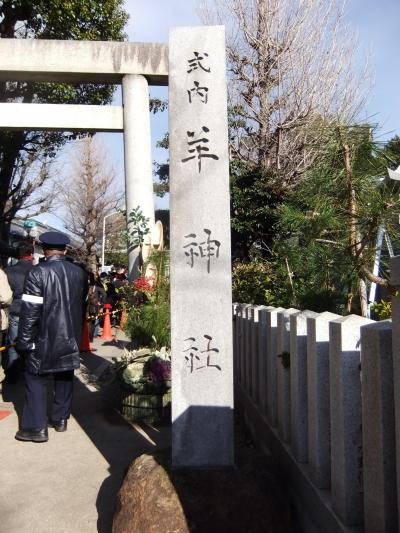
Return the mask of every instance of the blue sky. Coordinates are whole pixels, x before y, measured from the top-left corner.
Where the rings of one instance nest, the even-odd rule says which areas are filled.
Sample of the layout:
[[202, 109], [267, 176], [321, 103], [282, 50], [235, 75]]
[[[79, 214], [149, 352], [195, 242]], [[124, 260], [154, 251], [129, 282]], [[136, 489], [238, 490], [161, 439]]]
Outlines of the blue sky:
[[[363, 116], [372, 122], [379, 123], [379, 139], [383, 141], [396, 134], [400, 135], [400, 39], [398, 30], [400, 18], [400, 0], [348, 0], [348, 21], [351, 27], [351, 31], [358, 35], [361, 54], [369, 54], [371, 69], [374, 81]], [[127, 31], [130, 42], [168, 42], [168, 31], [170, 27], [196, 25], [200, 23], [195, 12], [195, 0], [126, 0], [125, 7], [130, 15]], [[122, 134], [101, 134], [114, 161], [122, 188], [123, 184], [123, 151]], [[151, 116], [153, 151], [153, 160], [165, 161], [166, 151], [154, 148], [156, 143], [168, 129], [168, 117], [167, 112]], [[151, 95], [167, 99], [167, 88], [151, 88]], [[61, 227], [58, 221], [51, 216], [42, 215], [40, 219]], [[162, 208], [167, 206], [167, 200], [156, 199], [156, 205]], [[115, 95], [115, 103], [120, 104], [120, 92]]]
[[[125, 8], [130, 14], [127, 30], [130, 42], [168, 42], [168, 36], [169, 28], [175, 26], [187, 26], [201, 24], [195, 12], [195, 0], [149, 0], [145, 2], [141, 0], [126, 0]], [[157, 149], [155, 145], [168, 129], [168, 112], [151, 115], [151, 122], [153, 153], [153, 160], [160, 162], [165, 161], [168, 153], [162, 149]], [[119, 175], [123, 177], [123, 154], [122, 135], [104, 134], [103, 136], [112, 151]], [[152, 96], [164, 99], [168, 99], [168, 91], [166, 87], [160, 88], [154, 87], [150, 89]], [[156, 198], [156, 207], [163, 208], [168, 206], [167, 199]], [[116, 103], [120, 103], [120, 94], [116, 94]]]
[[[363, 116], [380, 125], [378, 132], [380, 140], [384, 140], [396, 134], [400, 134], [400, 39], [398, 30], [400, 19], [400, 0], [348, 0], [348, 20], [351, 30], [358, 35], [361, 57], [369, 55], [373, 80], [373, 84]], [[196, 25], [200, 23], [195, 12], [196, 0], [147, 0], [126, 0], [126, 10], [131, 14], [127, 29], [130, 41], [143, 41], [168, 42], [168, 29], [173, 26]], [[107, 135], [107, 139], [122, 177], [123, 171], [122, 136]], [[152, 116], [152, 126], [153, 146], [168, 128], [167, 113], [161, 115]], [[153, 159], [160, 161], [165, 157], [165, 151], [153, 148]], [[167, 89], [152, 88], [152, 95], [167, 98]], [[165, 203], [161, 201], [161, 207]]]
[[[370, 55], [371, 69], [374, 80], [365, 115], [381, 125], [381, 132], [386, 138], [400, 133], [400, 36], [399, 32], [400, 16], [400, 0], [348, 0], [348, 20], [351, 31], [358, 35], [361, 54]], [[141, 0], [127, 0], [126, 9], [131, 15], [127, 30], [130, 41], [149, 41], [168, 42], [168, 27], [182, 25], [194, 25], [199, 24], [195, 11], [195, 0], [149, 0], [145, 2]], [[154, 125], [158, 126], [158, 119]]]
[[399, 33], [400, 13], [400, 0], [349, 0], [349, 23], [359, 35], [359, 45], [365, 53], [371, 52], [371, 64], [374, 80], [367, 106], [366, 115], [372, 117], [372, 121], [380, 124], [380, 138], [384, 140], [395, 135], [400, 135], [400, 37]]

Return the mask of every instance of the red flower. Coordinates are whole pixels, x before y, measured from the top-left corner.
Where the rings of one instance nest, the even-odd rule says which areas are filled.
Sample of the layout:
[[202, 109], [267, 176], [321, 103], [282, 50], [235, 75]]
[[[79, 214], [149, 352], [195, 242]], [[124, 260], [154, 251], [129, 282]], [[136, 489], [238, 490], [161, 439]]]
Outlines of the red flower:
[[142, 292], [151, 291], [154, 289], [154, 278], [152, 277], [147, 277], [142, 276], [142, 277], [137, 278], [133, 283], [135, 289]]

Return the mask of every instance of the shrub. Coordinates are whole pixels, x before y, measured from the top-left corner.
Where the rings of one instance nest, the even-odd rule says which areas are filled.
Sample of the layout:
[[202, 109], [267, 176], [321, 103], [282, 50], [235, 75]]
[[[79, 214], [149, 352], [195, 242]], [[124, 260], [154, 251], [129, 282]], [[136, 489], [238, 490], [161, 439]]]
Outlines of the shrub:
[[149, 346], [156, 348], [160, 348], [164, 346], [170, 347], [170, 311], [168, 302], [161, 302], [158, 304], [144, 304], [138, 307], [133, 307], [128, 314], [127, 321], [124, 328], [125, 331], [130, 337], [134, 346], [138, 347]]
[[333, 290], [318, 289], [303, 287], [303, 292], [298, 295], [298, 305], [301, 309], [305, 309], [320, 313], [321, 312], [328, 311], [339, 314], [343, 314], [344, 310], [343, 299], [343, 293], [333, 291]]
[[124, 330], [131, 338], [133, 346], [158, 348], [170, 346], [170, 314], [169, 291], [169, 279], [167, 275], [169, 270], [169, 255], [167, 251], [153, 251], [148, 261], [144, 266], [144, 271], [150, 270], [151, 275], [143, 275], [130, 284], [126, 291], [126, 298], [128, 314]]
[[275, 299], [272, 293], [273, 281], [271, 274], [271, 269], [268, 264], [260, 261], [254, 261], [250, 263], [239, 263], [234, 266], [232, 276], [232, 281], [233, 301], [261, 305], [274, 305]]
[[392, 318], [392, 308], [391, 301], [387, 301], [381, 300], [377, 302], [376, 302], [371, 306], [371, 310], [375, 316], [378, 320], [383, 320]]

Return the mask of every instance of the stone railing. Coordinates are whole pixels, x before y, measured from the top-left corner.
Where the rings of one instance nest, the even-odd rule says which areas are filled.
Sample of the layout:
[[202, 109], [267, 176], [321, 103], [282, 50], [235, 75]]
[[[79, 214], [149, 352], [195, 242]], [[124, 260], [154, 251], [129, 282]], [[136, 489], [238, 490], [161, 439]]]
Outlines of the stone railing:
[[[398, 508], [396, 482], [396, 459], [400, 466], [400, 391], [395, 389], [400, 386], [400, 298], [393, 297], [393, 320], [377, 322], [354, 315], [343, 317], [327, 312], [319, 314], [309, 311], [237, 304], [233, 304], [234, 324], [234, 359], [236, 406], [258, 445], [273, 456], [284, 473], [305, 532], [339, 532], [394, 533], [398, 531]], [[391, 263], [392, 283], [400, 286], [400, 257], [395, 257]], [[397, 447], [396, 452], [395, 414], [398, 420]]]

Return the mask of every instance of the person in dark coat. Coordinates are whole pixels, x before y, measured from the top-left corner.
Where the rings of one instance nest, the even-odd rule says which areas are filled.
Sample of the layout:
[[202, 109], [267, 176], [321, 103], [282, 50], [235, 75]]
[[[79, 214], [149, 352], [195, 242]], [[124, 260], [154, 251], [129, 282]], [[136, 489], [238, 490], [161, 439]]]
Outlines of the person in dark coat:
[[[8, 267], [5, 271], [7, 275], [8, 281], [13, 293], [13, 300], [9, 310], [9, 315], [8, 338], [10, 344], [14, 344], [17, 338], [20, 312], [25, 278], [33, 267], [33, 258], [34, 248], [32, 243], [28, 241], [21, 241], [17, 246], [17, 256], [19, 260], [15, 265]], [[6, 382], [9, 384], [17, 383], [19, 377], [20, 367], [20, 357], [15, 347], [10, 347], [7, 351], [2, 363], [6, 376]]]
[[98, 315], [101, 313], [104, 302], [106, 302], [106, 294], [103, 288], [98, 285], [97, 280], [97, 274], [90, 271], [89, 278], [88, 303], [88, 308], [87, 308], [89, 319], [89, 341], [93, 342], [94, 337], [99, 336], [100, 322]]
[[[26, 385], [25, 400], [19, 431], [15, 435], [16, 439], [24, 441], [44, 442], [48, 440], [48, 423], [57, 431], [66, 431], [67, 421], [71, 412], [74, 370], [80, 367], [80, 343], [86, 304], [88, 279], [84, 270], [78, 266], [65, 260], [66, 247], [70, 239], [60, 232], [45, 232], [39, 238], [42, 245], [46, 261], [35, 266], [28, 274], [25, 281], [21, 307], [17, 346], [18, 351], [23, 355], [25, 362], [25, 381]], [[47, 416], [47, 384], [49, 373], [54, 377], [54, 394], [49, 420]]]
[[[10, 305], [12, 301], [12, 291], [9, 285], [5, 272], [0, 268], [0, 347], [2, 347], [5, 342], [6, 335], [8, 326], [8, 312], [7, 310]], [[0, 382], [2, 382], [4, 378], [4, 373], [1, 365], [2, 355], [2, 351], [0, 351]]]

